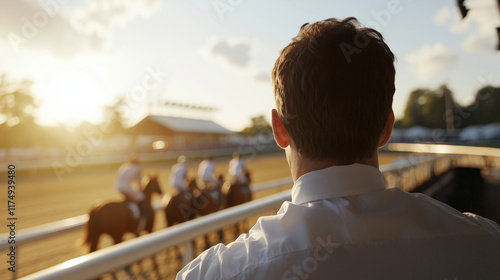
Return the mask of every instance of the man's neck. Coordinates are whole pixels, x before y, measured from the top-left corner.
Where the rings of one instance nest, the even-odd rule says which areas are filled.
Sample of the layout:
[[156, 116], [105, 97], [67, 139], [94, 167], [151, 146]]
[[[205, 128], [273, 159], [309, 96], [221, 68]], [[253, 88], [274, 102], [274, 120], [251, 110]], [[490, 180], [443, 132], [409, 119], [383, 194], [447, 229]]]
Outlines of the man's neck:
[[292, 178], [294, 182], [303, 175], [308, 173], [314, 171], [326, 168], [337, 165], [347, 165], [356, 163], [373, 166], [379, 168], [378, 156], [378, 152], [374, 152], [374, 156], [360, 160], [355, 161], [351, 162], [346, 162], [331, 160], [311, 160], [303, 157], [293, 151], [288, 147], [288, 150], [286, 151], [288, 163], [291, 171]]

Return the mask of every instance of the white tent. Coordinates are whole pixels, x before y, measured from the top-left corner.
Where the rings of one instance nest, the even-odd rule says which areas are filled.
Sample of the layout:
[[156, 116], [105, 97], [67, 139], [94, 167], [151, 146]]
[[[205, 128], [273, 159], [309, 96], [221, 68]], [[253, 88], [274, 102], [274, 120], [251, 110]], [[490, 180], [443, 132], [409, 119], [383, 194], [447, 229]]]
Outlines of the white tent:
[[489, 124], [482, 127], [481, 131], [483, 138], [484, 139], [488, 140], [493, 139], [500, 139], [500, 124]]
[[468, 126], [461, 131], [459, 135], [459, 140], [464, 141], [476, 141], [481, 139], [481, 126]]
[[404, 137], [409, 140], [427, 140], [432, 139], [432, 130], [421, 126], [413, 126], [405, 131], [404, 133]]

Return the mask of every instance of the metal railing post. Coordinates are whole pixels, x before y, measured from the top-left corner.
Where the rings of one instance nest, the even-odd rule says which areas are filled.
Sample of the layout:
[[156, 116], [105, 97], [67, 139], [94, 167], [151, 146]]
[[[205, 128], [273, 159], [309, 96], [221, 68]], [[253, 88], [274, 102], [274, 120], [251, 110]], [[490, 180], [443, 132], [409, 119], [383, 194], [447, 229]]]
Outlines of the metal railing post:
[[191, 240], [184, 243], [184, 251], [182, 265], [184, 266], [194, 259], [194, 248], [193, 244], [194, 240]]

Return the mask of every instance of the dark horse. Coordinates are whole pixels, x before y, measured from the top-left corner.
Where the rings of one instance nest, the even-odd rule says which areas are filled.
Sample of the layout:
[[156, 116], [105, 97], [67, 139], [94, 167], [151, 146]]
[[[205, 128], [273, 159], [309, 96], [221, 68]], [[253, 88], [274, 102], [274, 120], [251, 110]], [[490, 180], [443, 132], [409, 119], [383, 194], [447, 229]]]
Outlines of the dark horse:
[[162, 205], [165, 213], [166, 221], [167, 226], [169, 227], [179, 223], [194, 219], [198, 213], [193, 205], [193, 199], [197, 189], [195, 179], [192, 179], [188, 185], [189, 185], [190, 192], [176, 192], [173, 194], [166, 194], [162, 200]]
[[[122, 201], [118, 202], [111, 202], [93, 207], [90, 211], [89, 215], [89, 219], [86, 225], [86, 236], [83, 243], [90, 246], [90, 252], [96, 251], [100, 235], [105, 233], [110, 235], [113, 239], [115, 244], [120, 243], [125, 232], [131, 232], [138, 235], [137, 231], [139, 223], [139, 219], [134, 219], [131, 211], [128, 205], [129, 201]], [[161, 194], [161, 190], [158, 183], [156, 176], [152, 176], [145, 185], [144, 183], [142, 189], [145, 196], [144, 202], [145, 206], [141, 210], [145, 212], [141, 214], [146, 217], [146, 221], [144, 229], [150, 234], [152, 231], [154, 220], [154, 211], [151, 205], [151, 198], [153, 193]]]
[[247, 183], [243, 184], [237, 183], [232, 182], [228, 188], [223, 190], [225, 191], [226, 196], [226, 200], [227, 202], [226, 207], [230, 207], [238, 205], [247, 202], [251, 201], [252, 197], [252, 195], [251, 191], [249, 187], [250, 183], [250, 173], [246, 171], [245, 176], [247, 179]]
[[[183, 191], [177, 191], [172, 194], [166, 194], [162, 200], [162, 204], [166, 219], [166, 223], [167, 227], [182, 223], [186, 221], [194, 219], [198, 213], [193, 204], [193, 199], [197, 189], [195, 179], [193, 179], [188, 183], [189, 188], [189, 192]], [[182, 259], [178, 245], [173, 248], [177, 257], [180, 262]], [[193, 249], [194, 247], [194, 241], [193, 243]]]
[[[225, 207], [225, 196], [222, 192], [223, 176], [219, 175], [218, 180], [218, 184], [209, 184], [200, 187], [196, 185], [196, 180], [192, 179], [189, 184], [189, 193], [183, 192], [177, 192], [172, 195], [166, 195], [162, 201], [165, 213], [167, 227], [193, 219], [197, 216], [202, 216], [211, 214]], [[209, 247], [208, 237], [205, 235], [206, 247]], [[219, 237], [222, 241], [222, 229], [219, 233]]]
[[[225, 193], [226, 201], [226, 208], [234, 206], [251, 201], [252, 199], [252, 194], [249, 186], [250, 184], [250, 173], [247, 171], [245, 175], [247, 179], [247, 183], [244, 184], [232, 182], [229, 184], [225, 184], [225, 187], [223, 191]], [[237, 236], [244, 230], [240, 227], [240, 223], [235, 224], [235, 236]]]

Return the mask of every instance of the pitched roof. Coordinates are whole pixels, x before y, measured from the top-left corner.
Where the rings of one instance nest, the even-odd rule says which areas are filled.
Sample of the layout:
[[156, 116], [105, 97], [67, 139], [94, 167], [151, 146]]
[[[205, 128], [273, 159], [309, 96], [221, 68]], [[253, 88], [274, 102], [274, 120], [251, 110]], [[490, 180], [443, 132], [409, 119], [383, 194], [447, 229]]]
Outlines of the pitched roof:
[[204, 133], [225, 134], [233, 134], [234, 132], [229, 130], [214, 122], [209, 120], [204, 120], [184, 118], [165, 116], [149, 115], [133, 127], [135, 128], [148, 121], [153, 122], [159, 125], [167, 128], [174, 131], [179, 132]]

